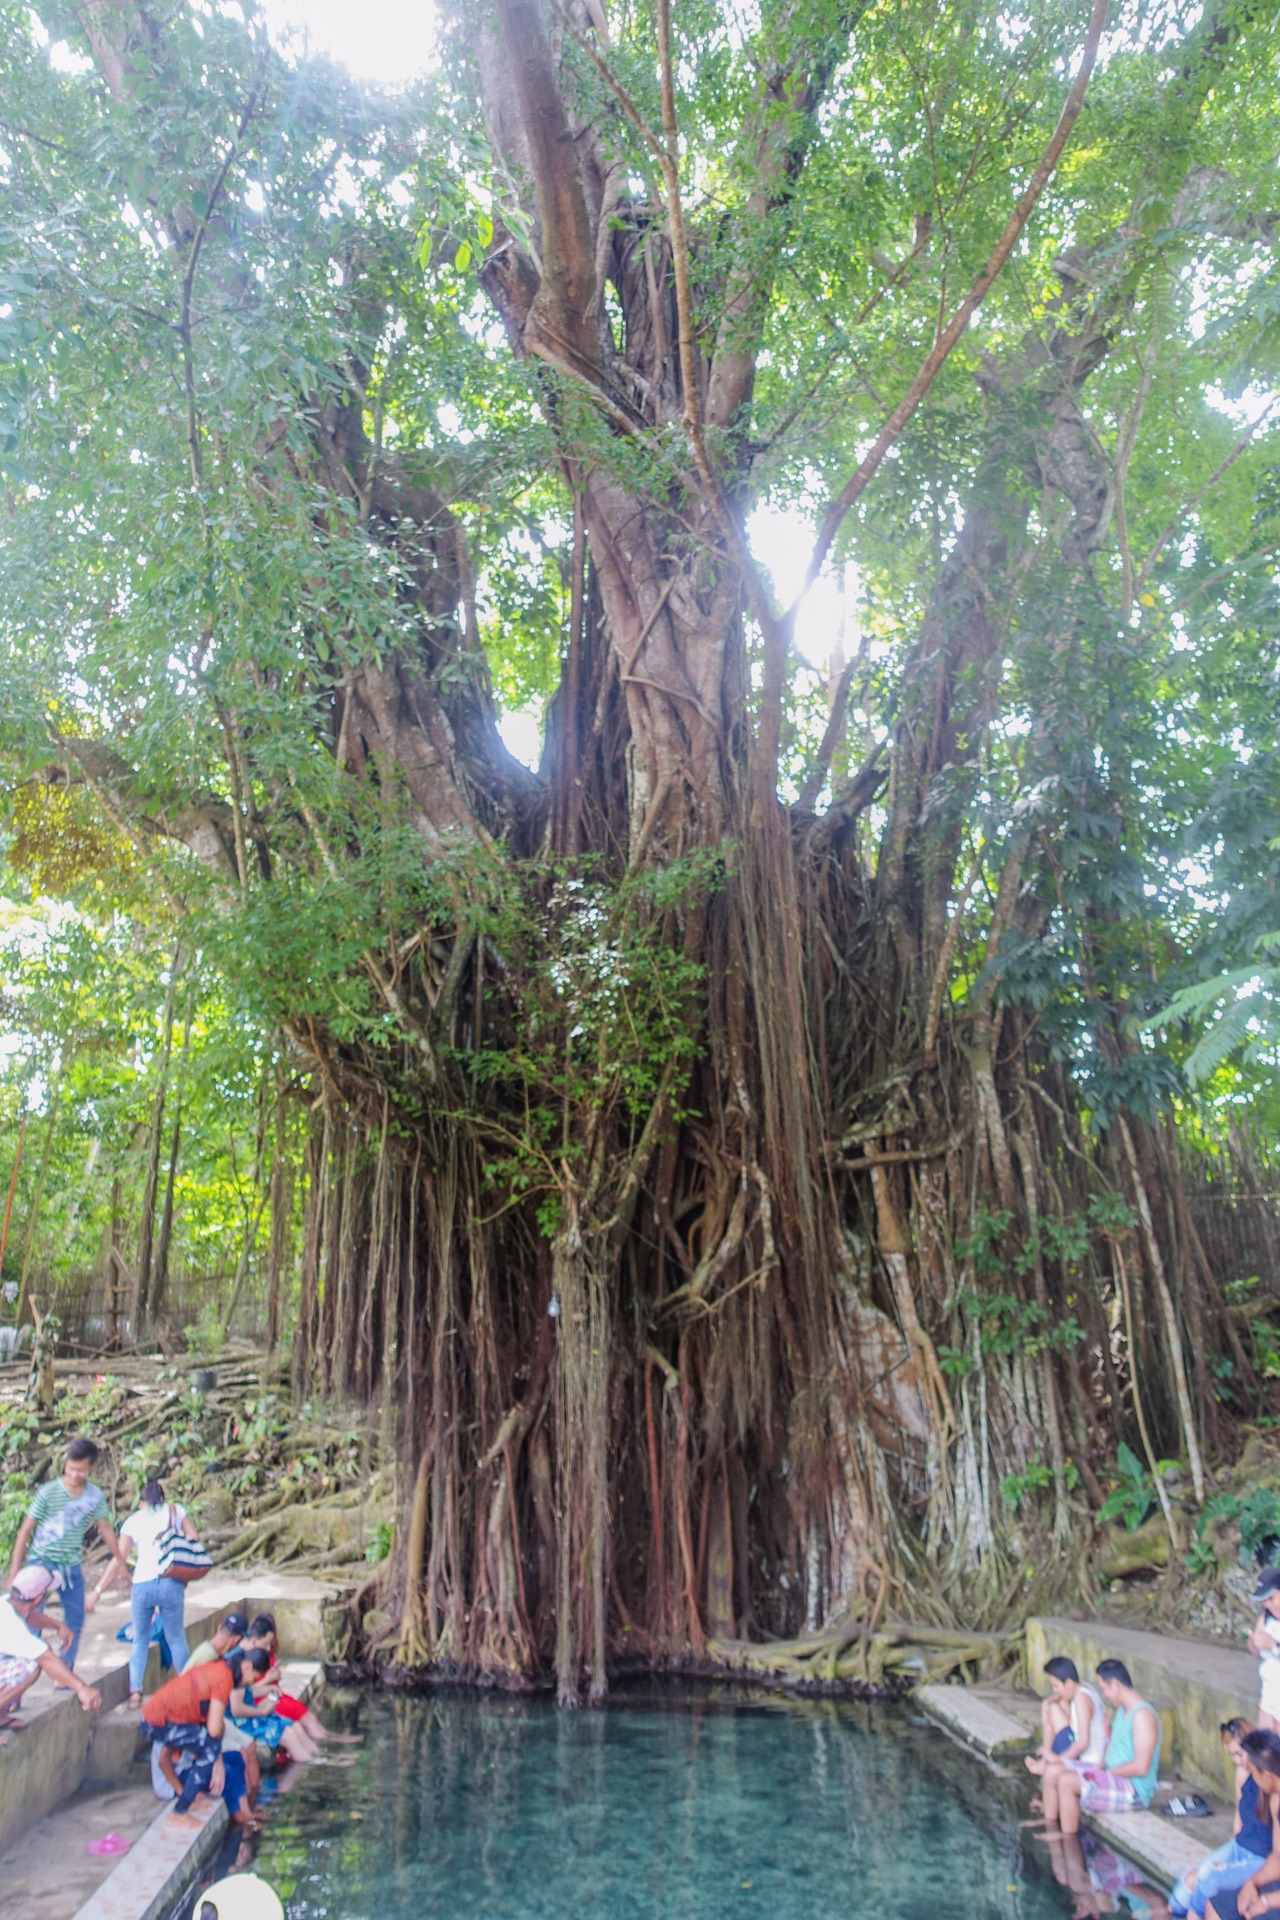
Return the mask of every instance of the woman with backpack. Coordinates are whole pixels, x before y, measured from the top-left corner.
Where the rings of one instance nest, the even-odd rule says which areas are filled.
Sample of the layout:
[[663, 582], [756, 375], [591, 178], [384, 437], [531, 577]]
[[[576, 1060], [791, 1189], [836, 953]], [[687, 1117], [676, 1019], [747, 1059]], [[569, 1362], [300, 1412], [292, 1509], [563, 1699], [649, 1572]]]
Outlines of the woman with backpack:
[[[118, 1538], [126, 1553], [132, 1554], [132, 1646], [130, 1656], [130, 1710], [135, 1710], [142, 1705], [144, 1678], [153, 1625], [157, 1615], [169, 1649], [174, 1672], [181, 1673], [189, 1652], [184, 1627], [185, 1587], [181, 1580], [165, 1575], [161, 1566], [170, 1535], [181, 1534], [194, 1541], [198, 1536], [184, 1506], [166, 1501], [163, 1486], [154, 1478], [143, 1485], [139, 1507], [121, 1525]], [[112, 1561], [97, 1590], [98, 1599], [116, 1577], [117, 1563]]]

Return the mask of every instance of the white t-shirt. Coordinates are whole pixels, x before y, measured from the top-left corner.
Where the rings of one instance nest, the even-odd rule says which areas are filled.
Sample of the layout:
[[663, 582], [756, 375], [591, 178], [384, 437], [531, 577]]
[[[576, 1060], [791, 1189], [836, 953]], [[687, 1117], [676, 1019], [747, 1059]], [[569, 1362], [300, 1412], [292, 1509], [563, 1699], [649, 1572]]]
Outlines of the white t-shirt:
[[1260, 1676], [1264, 1682], [1274, 1678], [1280, 1658], [1280, 1620], [1264, 1609], [1256, 1630], [1259, 1636], [1270, 1638], [1272, 1646], [1260, 1656]]
[[171, 1526], [180, 1527], [186, 1516], [186, 1509], [179, 1503], [164, 1503], [158, 1506], [142, 1506], [128, 1517], [119, 1530], [121, 1540], [131, 1540], [136, 1547], [137, 1556], [133, 1571], [133, 1581], [141, 1583], [155, 1580], [161, 1577], [157, 1542]]
[[48, 1650], [44, 1641], [27, 1625], [7, 1598], [0, 1599], [0, 1658], [14, 1658], [36, 1663]]
[[1104, 1705], [1098, 1691], [1088, 1682], [1081, 1682], [1076, 1696], [1070, 1704], [1069, 1715], [1073, 1737], [1078, 1739], [1082, 1716], [1079, 1712], [1081, 1695], [1087, 1696], [1092, 1706], [1088, 1743], [1077, 1759], [1082, 1764], [1102, 1766], [1108, 1743], [1108, 1733]]

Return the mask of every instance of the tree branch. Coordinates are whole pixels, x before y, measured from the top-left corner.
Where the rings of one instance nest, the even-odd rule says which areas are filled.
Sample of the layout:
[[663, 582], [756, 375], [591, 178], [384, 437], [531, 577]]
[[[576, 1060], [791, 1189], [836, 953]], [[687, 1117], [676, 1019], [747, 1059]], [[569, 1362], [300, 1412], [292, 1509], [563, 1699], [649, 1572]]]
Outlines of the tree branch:
[[873, 445], [824, 515], [799, 594], [788, 614], [791, 618], [820, 571], [843, 521], [914, 414], [1009, 257], [1028, 220], [1058, 164], [1083, 105], [1104, 28], [1109, 0], [1095, 0], [1078, 70], [1054, 132], [991, 255], [948, 324], [941, 331], [906, 393], [890, 414]]
[[598, 351], [595, 329], [589, 318], [595, 298], [595, 247], [574, 145], [538, 0], [496, 0], [503, 38], [529, 148], [541, 228], [542, 277], [529, 318], [536, 332], [538, 304], [545, 296], [575, 357], [594, 365]]

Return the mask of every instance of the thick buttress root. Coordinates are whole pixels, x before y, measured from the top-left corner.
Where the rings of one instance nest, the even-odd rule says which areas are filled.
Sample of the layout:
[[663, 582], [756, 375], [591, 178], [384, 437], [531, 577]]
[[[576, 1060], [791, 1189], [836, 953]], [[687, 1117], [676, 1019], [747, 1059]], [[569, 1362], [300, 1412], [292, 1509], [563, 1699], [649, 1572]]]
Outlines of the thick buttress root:
[[997, 1671], [1014, 1659], [1019, 1635], [955, 1632], [907, 1623], [890, 1623], [866, 1637], [860, 1624], [853, 1621], [846, 1626], [792, 1641], [757, 1644], [713, 1637], [707, 1651], [720, 1667], [794, 1689], [886, 1689], [950, 1677], [967, 1669]]

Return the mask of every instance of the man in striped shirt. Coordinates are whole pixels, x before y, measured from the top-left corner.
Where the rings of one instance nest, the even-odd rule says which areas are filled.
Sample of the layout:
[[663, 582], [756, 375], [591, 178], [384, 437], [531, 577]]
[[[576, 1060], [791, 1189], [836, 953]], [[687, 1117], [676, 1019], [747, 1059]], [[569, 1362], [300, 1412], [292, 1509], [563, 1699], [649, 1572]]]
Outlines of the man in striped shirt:
[[73, 1638], [61, 1657], [73, 1669], [86, 1613], [94, 1609], [96, 1597], [87, 1598], [81, 1564], [86, 1533], [95, 1524], [104, 1542], [130, 1579], [129, 1567], [110, 1521], [110, 1511], [104, 1494], [88, 1477], [100, 1451], [95, 1443], [80, 1436], [70, 1442], [61, 1477], [37, 1488], [18, 1532], [9, 1569], [10, 1587], [25, 1562], [58, 1575], [63, 1619]]

